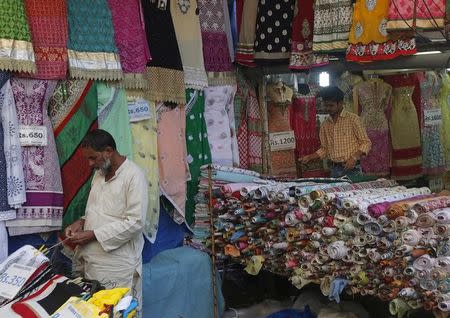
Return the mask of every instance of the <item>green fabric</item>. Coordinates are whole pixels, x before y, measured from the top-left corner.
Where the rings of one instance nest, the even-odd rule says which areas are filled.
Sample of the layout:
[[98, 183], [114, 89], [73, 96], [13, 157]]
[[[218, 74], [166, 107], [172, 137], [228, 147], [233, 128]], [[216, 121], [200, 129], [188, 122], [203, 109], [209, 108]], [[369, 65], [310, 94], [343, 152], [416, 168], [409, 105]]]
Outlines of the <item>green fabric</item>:
[[92, 179], [92, 175], [78, 191], [74, 198], [72, 200], [67, 208], [63, 217], [63, 230], [67, 226], [73, 223], [78, 220], [85, 215], [86, 205], [87, 205], [87, 201], [90, 191]]
[[24, 2], [16, 0], [0, 0], [0, 38], [5, 39], [10, 39], [21, 40], [31, 42], [31, 38], [27, 19], [25, 11]]
[[105, 85], [104, 83], [98, 82], [97, 88], [98, 94], [98, 103], [99, 107], [98, 111], [99, 121], [99, 128], [108, 131], [113, 137], [116, 143], [118, 152], [130, 159], [133, 159], [133, 145], [132, 136], [128, 113], [128, 103], [124, 89], [119, 89]]
[[200, 174], [200, 167], [205, 164], [211, 163], [211, 153], [207, 136], [206, 124], [203, 116], [205, 104], [204, 96], [202, 91], [198, 91], [191, 89], [186, 89], [186, 99], [188, 103], [186, 106], [186, 142], [188, 157], [187, 161], [188, 161], [191, 178], [191, 180], [187, 182], [187, 196], [185, 218], [188, 225], [192, 225], [194, 221], [195, 201], [195, 195], [197, 194]]

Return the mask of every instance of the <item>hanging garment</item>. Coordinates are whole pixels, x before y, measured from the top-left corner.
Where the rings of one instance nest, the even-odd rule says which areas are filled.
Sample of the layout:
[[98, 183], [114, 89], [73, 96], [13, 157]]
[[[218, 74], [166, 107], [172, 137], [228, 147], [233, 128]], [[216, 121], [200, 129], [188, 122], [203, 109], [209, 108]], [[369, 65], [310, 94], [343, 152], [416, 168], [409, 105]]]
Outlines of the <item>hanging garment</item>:
[[158, 123], [158, 142], [159, 164], [159, 176], [161, 193], [172, 203], [176, 211], [174, 215], [174, 221], [180, 224], [185, 222], [186, 186], [186, 182], [188, 179], [189, 168], [186, 161], [187, 155], [185, 136], [185, 130], [186, 120], [184, 107], [176, 107], [175, 109], [161, 113]]
[[349, 32], [351, 27], [351, 23], [353, 8], [351, 0], [316, 0], [314, 8], [314, 22], [313, 51], [318, 52], [337, 51], [335, 50], [344, 51], [348, 45]]
[[36, 72], [35, 56], [24, 4], [23, 1], [9, 0], [5, 0], [0, 3], [0, 19], [1, 23], [0, 32], [0, 69], [2, 70], [22, 72], [32, 73]]
[[295, 0], [275, 1], [266, 1], [264, 0], [259, 2], [258, 7], [256, 25], [255, 52], [254, 59], [266, 59], [270, 60], [289, 59], [292, 40], [291, 38], [292, 30], [292, 22], [294, 11]]
[[148, 46], [150, 47], [152, 56], [152, 61], [147, 64], [148, 68], [148, 75], [150, 88], [148, 94], [148, 100], [155, 101], [164, 101], [185, 104], [185, 93], [183, 67], [170, 10], [171, 6], [169, 2], [177, 0], [168, 0], [165, 9], [159, 9], [158, 6], [159, 1], [155, 2], [143, 0], [141, 3], [143, 8]]
[[423, 149], [422, 153], [423, 159], [423, 172], [427, 175], [439, 175], [445, 171], [445, 165], [444, 150], [442, 142], [443, 139], [442, 114], [441, 108], [439, 102], [439, 94], [441, 87], [441, 80], [435, 72], [430, 71], [425, 73], [424, 80], [420, 81], [421, 91], [421, 107], [423, 112], [422, 121], [422, 145]]
[[114, 38], [114, 31], [111, 13], [107, 0], [67, 0], [69, 32], [68, 50], [69, 60], [69, 71], [71, 76], [75, 78], [105, 80], [119, 80], [123, 78], [120, 60]]
[[173, 23], [182, 61], [184, 74], [184, 83], [187, 88], [202, 89], [208, 86], [208, 82], [204, 64], [199, 17], [197, 14], [197, 6], [196, 1], [189, 2], [189, 5], [183, 5], [177, 1], [171, 1], [171, 11]]
[[313, 52], [313, 39], [314, 17], [313, 0], [309, 0], [303, 1], [297, 0], [295, 4], [294, 18], [292, 24], [292, 39], [290, 61], [289, 69], [307, 69], [328, 64], [329, 62], [327, 55], [318, 55]]
[[[225, 33], [227, 38], [228, 50], [232, 64], [235, 60], [235, 50], [233, 40], [233, 31], [232, 20], [230, 14], [234, 15], [234, 12], [230, 12], [229, 4], [229, 2], [227, 1], [223, 1], [224, 11], [224, 25]], [[231, 3], [230, 3], [231, 6], [233, 4]]]
[[358, 84], [353, 88], [354, 96], [353, 100], [355, 104], [354, 109], [359, 109], [361, 119], [366, 129], [368, 136], [372, 143], [371, 149], [367, 155], [361, 158], [361, 166], [364, 173], [368, 175], [385, 176], [389, 175], [391, 146], [390, 147], [388, 118], [391, 110], [392, 87], [380, 79], [373, 79]]
[[224, 0], [211, 1], [201, 0], [198, 4], [203, 49], [204, 65], [207, 72], [228, 72], [232, 70], [232, 67], [225, 24]]
[[443, 139], [444, 153], [446, 166], [450, 171], [450, 76], [446, 73], [442, 75], [442, 87], [440, 93], [440, 101], [442, 117], [442, 126], [444, 130], [443, 133]]
[[233, 147], [236, 136], [232, 136], [230, 128], [231, 126], [227, 110], [233, 107], [234, 89], [232, 86], [215, 86], [213, 87], [209, 87], [204, 90], [205, 96], [205, 111], [204, 115], [207, 127], [208, 137], [212, 158], [212, 162], [218, 164], [226, 166], [233, 166]]
[[8, 203], [11, 208], [19, 208], [26, 200], [26, 190], [22, 159], [22, 150], [19, 139], [19, 127], [17, 113], [13, 93], [9, 79], [1, 88], [0, 93], [1, 123], [3, 127], [4, 143], [4, 153], [6, 162], [7, 176], [7, 189]]
[[254, 63], [254, 45], [256, 33], [256, 22], [257, 14], [258, 0], [237, 0], [236, 4], [237, 8], [239, 36], [236, 52], [236, 62], [243, 65], [252, 67], [256, 66]]
[[426, 29], [435, 30], [438, 28], [444, 29], [445, 13], [445, 0], [408, 0], [404, 1], [396, 0], [390, 0], [388, 19], [386, 28], [389, 30], [409, 30], [413, 27], [420, 29]]
[[144, 229], [144, 233], [148, 236], [150, 242], [154, 243], [157, 236], [160, 212], [159, 195], [158, 151], [157, 142], [157, 129], [155, 104], [147, 101], [147, 103], [150, 109], [151, 118], [130, 123], [133, 142], [133, 155], [134, 161], [144, 172], [147, 178], [148, 186], [148, 197], [149, 201], [146, 216], [146, 221]]
[[403, 55], [411, 55], [417, 53], [414, 36], [397, 39], [389, 37], [386, 28], [387, 18], [389, 7], [389, 0], [375, 0], [371, 1], [361, 0], [357, 0], [354, 7], [352, 25], [349, 37], [349, 44], [346, 55], [346, 60], [361, 62], [367, 61], [391, 59]]
[[121, 66], [124, 74], [124, 86], [128, 88], [133, 88], [140, 89], [148, 87], [148, 82], [146, 76], [146, 63], [151, 60], [148, 44], [146, 38], [144, 22], [142, 18], [142, 12], [139, 0], [107, 0], [111, 10], [112, 20], [114, 28], [114, 36], [120, 59]]
[[88, 132], [98, 128], [97, 113], [98, 102], [97, 91], [97, 86], [95, 82], [86, 80], [68, 80], [59, 82], [49, 103], [49, 114], [53, 127], [61, 172], [64, 198], [64, 208], [63, 227], [70, 225], [84, 215], [87, 201], [90, 189], [92, 170], [82, 153], [81, 143]]
[[42, 232], [43, 229], [47, 230], [51, 229], [56, 230], [61, 229], [63, 213], [63, 191], [58, 160], [58, 156], [51, 122], [47, 114], [47, 108], [49, 100], [56, 86], [56, 81], [32, 80], [15, 78], [11, 81], [18, 117], [19, 125], [36, 127], [47, 132], [46, 146], [22, 146], [22, 157], [26, 183], [26, 202], [17, 211], [17, 218], [7, 222], [10, 235], [17, 235]]
[[186, 98], [188, 102], [185, 107], [186, 113], [186, 136], [187, 158], [187, 162], [189, 165], [190, 179], [187, 183], [186, 219], [187, 225], [192, 225], [194, 221], [195, 203], [195, 197], [198, 191], [198, 186], [200, 174], [200, 167], [211, 162], [211, 152], [209, 146], [208, 137], [204, 115], [205, 102], [205, 98], [202, 91], [188, 89], [186, 92]]
[[239, 72], [237, 72], [237, 82], [236, 93], [234, 99], [234, 110], [236, 126], [236, 133], [238, 145], [239, 153], [239, 167], [245, 169], [249, 169], [249, 147], [248, 140], [249, 134], [247, 122], [248, 118], [246, 104], [249, 92], [249, 87], [243, 75]]
[[418, 114], [412, 98], [414, 88], [416, 80], [415, 74], [407, 75], [395, 75], [384, 78], [393, 88], [392, 111], [389, 120], [390, 133], [392, 148], [392, 162], [391, 177], [395, 179], [413, 179], [422, 175], [422, 152]]
[[128, 116], [128, 105], [124, 89], [118, 89], [103, 83], [97, 83], [98, 105], [98, 122], [99, 128], [108, 131], [114, 138], [118, 152], [131, 160], [133, 157], [132, 140], [130, 124]]
[[343, 101], [345, 110], [353, 113], [358, 114], [359, 110], [354, 108], [355, 106], [353, 99], [353, 88], [359, 83], [363, 81], [363, 79], [361, 76], [353, 74], [347, 71], [345, 71], [340, 77], [337, 81], [337, 86], [343, 91], [344, 95], [344, 99]]
[[48, 1], [30, 0], [24, 1], [27, 18], [30, 29], [35, 57], [36, 69], [36, 73], [32, 74], [32, 77], [42, 79], [64, 79], [67, 75], [67, 66], [68, 62], [67, 47], [68, 32], [67, 11], [65, 0], [52, 0]]
[[249, 170], [256, 171], [262, 173], [262, 160], [263, 156], [262, 154], [263, 126], [263, 122], [261, 112], [256, 94], [255, 88], [250, 88], [249, 91], [246, 105], [248, 118], [247, 122], [248, 136]]

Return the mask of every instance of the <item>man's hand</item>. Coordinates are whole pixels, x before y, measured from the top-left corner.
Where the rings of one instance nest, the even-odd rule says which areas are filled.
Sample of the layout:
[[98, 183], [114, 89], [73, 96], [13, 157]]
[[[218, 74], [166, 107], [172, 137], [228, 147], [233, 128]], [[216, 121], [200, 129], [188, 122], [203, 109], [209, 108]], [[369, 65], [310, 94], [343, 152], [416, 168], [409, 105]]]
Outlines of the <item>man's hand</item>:
[[95, 231], [89, 230], [87, 231], [80, 231], [76, 233], [72, 236], [70, 238], [70, 242], [77, 245], [84, 245], [96, 239], [94, 232]]
[[79, 220], [66, 227], [65, 232], [65, 236], [67, 237], [71, 237], [75, 234], [83, 230], [84, 224], [84, 220], [82, 219]]
[[311, 155], [307, 155], [303, 157], [298, 159], [302, 164], [308, 164], [309, 162], [313, 160], [313, 156]]
[[356, 164], [356, 160], [354, 158], [350, 157], [345, 163], [344, 165], [344, 169], [347, 170], [353, 170], [351, 169], [355, 168]]

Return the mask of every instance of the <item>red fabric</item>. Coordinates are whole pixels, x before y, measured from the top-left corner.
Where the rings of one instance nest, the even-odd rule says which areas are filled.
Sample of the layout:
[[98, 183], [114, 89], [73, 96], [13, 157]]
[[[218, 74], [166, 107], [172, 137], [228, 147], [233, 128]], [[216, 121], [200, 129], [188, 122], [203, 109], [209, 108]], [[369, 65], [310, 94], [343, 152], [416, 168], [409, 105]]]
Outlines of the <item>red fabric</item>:
[[409, 39], [403, 39], [394, 41], [390, 40], [388, 42], [377, 44], [379, 43], [371, 43], [366, 45], [362, 44], [349, 44], [347, 49], [346, 58], [348, 61], [363, 62], [368, 62], [378, 60], [387, 60], [395, 58], [399, 56], [412, 55], [418, 52], [417, 51], [414, 37]]
[[405, 160], [416, 157], [420, 156], [422, 153], [422, 149], [419, 147], [415, 147], [417, 148], [411, 148], [394, 150], [393, 148], [392, 153], [392, 158], [398, 160]]
[[244, 0], [236, 0], [236, 18], [237, 30], [237, 34], [239, 34], [241, 26], [243, 11], [244, 4]]
[[295, 151], [296, 159], [313, 153], [320, 147], [320, 142], [317, 128], [316, 113], [316, 98], [312, 96], [293, 99], [293, 106], [291, 109], [290, 122], [291, 127], [294, 131], [296, 142], [296, 147]]
[[66, 4], [64, 0], [25, 0], [25, 4], [26, 12], [31, 34], [37, 69], [35, 74], [27, 75], [34, 78], [45, 79], [62, 79], [66, 78], [68, 62], [67, 48], [68, 32], [68, 28]]

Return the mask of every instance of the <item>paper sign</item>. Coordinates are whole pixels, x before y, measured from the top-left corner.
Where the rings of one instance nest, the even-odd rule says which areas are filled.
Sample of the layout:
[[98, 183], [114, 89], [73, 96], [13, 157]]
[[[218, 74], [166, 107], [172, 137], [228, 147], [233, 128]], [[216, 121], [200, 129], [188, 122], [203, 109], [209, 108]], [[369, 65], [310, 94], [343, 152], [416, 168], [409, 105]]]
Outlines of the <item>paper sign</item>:
[[27, 281], [36, 270], [36, 268], [28, 266], [17, 264], [12, 264], [5, 272], [0, 275], [0, 296], [9, 300], [14, 298], [25, 284]]
[[292, 131], [286, 131], [284, 132], [270, 133], [269, 136], [270, 151], [278, 151], [282, 150], [295, 149], [295, 145], [296, 147], [294, 132]]
[[31, 126], [19, 125], [19, 138], [21, 146], [47, 146], [47, 128], [44, 126]]
[[442, 118], [441, 109], [431, 109], [429, 110], [424, 110], [424, 122], [425, 126], [431, 126], [440, 125], [442, 121]]
[[144, 120], [152, 118], [151, 114], [150, 107], [147, 101], [143, 99], [138, 99], [136, 100], [128, 103], [128, 110], [129, 118], [130, 122], [135, 122]]
[[54, 318], [81, 318], [86, 317], [88, 316], [83, 316], [72, 304], [68, 304], [61, 308], [56, 314], [51, 317]]

